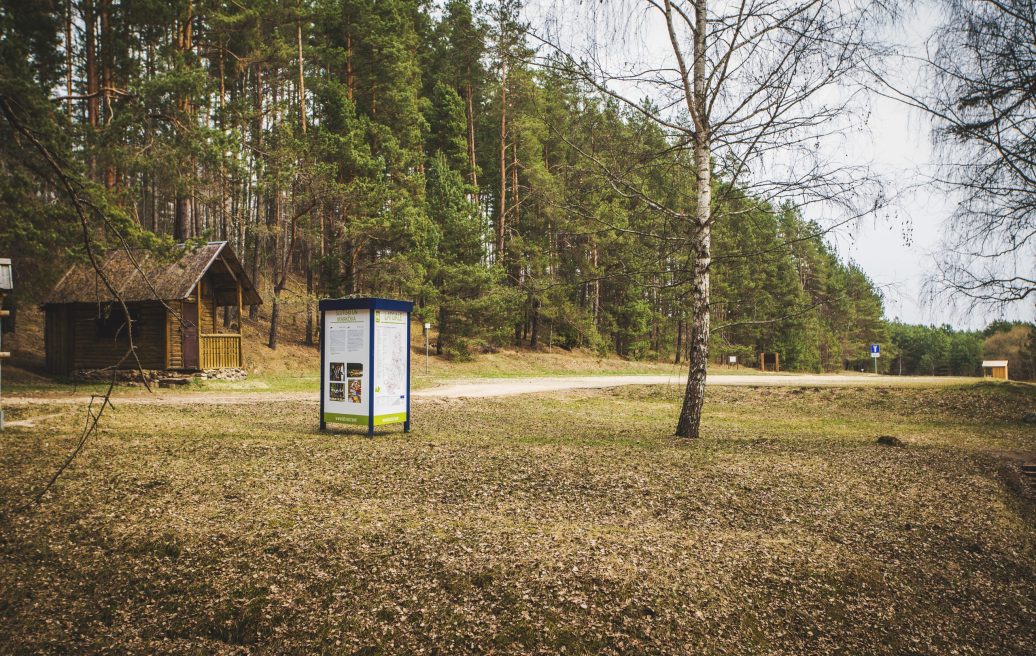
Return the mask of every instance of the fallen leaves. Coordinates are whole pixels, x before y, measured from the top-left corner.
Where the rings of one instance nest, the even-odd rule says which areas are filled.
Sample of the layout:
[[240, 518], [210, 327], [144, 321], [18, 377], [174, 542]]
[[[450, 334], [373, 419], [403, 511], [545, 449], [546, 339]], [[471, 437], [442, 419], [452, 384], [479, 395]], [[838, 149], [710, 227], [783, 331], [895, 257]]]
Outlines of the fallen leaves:
[[[416, 406], [415, 434], [387, 431], [372, 441], [355, 433], [319, 434], [308, 405], [125, 407], [107, 423], [90, 449], [32, 515], [4, 515], [0, 541], [0, 644], [16, 652], [245, 653], [885, 653], [1021, 654], [1036, 641], [1036, 531], [1028, 504], [1003, 484], [995, 450], [1033, 451], [1036, 435], [1016, 419], [1033, 394], [1001, 386], [966, 389], [769, 391], [764, 397], [745, 389], [709, 390], [704, 440], [686, 441], [671, 438], [677, 390], [633, 389]], [[3, 507], [8, 510], [64, 447], [57, 419], [40, 428], [10, 431], [0, 460]], [[874, 444], [876, 434], [902, 435], [910, 448], [888, 449]]]

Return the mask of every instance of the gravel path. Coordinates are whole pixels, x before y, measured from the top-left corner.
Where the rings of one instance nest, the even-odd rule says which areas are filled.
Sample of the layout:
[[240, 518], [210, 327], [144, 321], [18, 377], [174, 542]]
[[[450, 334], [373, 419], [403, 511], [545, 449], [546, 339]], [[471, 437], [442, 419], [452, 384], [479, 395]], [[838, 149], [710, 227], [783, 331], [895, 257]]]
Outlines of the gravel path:
[[[509, 396], [519, 394], [577, 389], [596, 389], [638, 384], [645, 385], [668, 385], [683, 386], [686, 382], [686, 375], [628, 375], [604, 376], [541, 377], [506, 379], [476, 379], [451, 381], [435, 387], [413, 392], [413, 398], [477, 398]], [[831, 374], [718, 374], [707, 377], [707, 386], [792, 386], [796, 387], [847, 386], [895, 386], [942, 385], [975, 382], [975, 378], [923, 377], [909, 377]]]
[[[682, 375], [638, 375], [493, 378], [454, 380], [434, 387], [413, 391], [413, 399], [505, 397], [520, 394], [581, 389], [597, 389], [631, 385], [684, 385], [686, 378]], [[843, 386], [922, 386], [972, 383], [982, 380], [977, 378], [928, 377], [830, 374], [721, 374], [709, 376], [707, 383], [711, 386], [793, 386], [806, 387]], [[190, 405], [195, 404], [243, 404], [291, 401], [316, 403], [319, 397], [315, 388], [312, 392], [280, 392], [232, 391], [182, 392], [161, 390], [152, 395], [137, 391], [113, 397], [113, 405], [134, 404]], [[42, 393], [34, 396], [3, 396], [3, 404], [8, 407], [40, 404], [75, 404], [89, 402], [89, 395], [59, 395]]]

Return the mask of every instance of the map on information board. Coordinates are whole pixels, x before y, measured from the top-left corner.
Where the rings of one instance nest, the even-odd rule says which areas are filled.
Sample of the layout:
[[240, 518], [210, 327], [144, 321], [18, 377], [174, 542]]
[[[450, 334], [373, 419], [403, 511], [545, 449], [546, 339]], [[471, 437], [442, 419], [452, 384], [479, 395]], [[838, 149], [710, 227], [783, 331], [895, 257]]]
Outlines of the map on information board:
[[405, 421], [407, 405], [407, 358], [408, 354], [407, 335], [407, 313], [398, 311], [375, 310], [375, 361], [374, 392], [375, 420], [377, 424]]

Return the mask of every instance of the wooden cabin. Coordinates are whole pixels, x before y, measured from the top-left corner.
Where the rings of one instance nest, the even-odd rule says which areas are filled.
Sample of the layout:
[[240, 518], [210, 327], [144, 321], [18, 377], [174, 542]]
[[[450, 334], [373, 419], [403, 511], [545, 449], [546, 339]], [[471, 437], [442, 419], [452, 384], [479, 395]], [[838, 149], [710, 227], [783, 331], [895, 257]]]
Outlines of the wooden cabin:
[[1008, 380], [1008, 360], [987, 360], [982, 362], [983, 372], [983, 377], [991, 377], [995, 379]]
[[41, 306], [45, 313], [45, 344], [47, 369], [52, 373], [67, 375], [79, 370], [113, 367], [132, 369], [138, 366], [133, 358], [124, 359], [131, 336], [142, 369], [188, 371], [240, 367], [242, 363], [240, 319], [231, 328], [224, 328], [219, 307], [262, 304], [261, 298], [228, 242], [211, 242], [196, 248], [179, 245], [175, 254], [165, 258], [147, 251], [115, 250], [106, 257], [100, 268], [126, 304], [131, 320], [128, 329], [124, 311], [90, 263], [78, 264], [65, 273]]

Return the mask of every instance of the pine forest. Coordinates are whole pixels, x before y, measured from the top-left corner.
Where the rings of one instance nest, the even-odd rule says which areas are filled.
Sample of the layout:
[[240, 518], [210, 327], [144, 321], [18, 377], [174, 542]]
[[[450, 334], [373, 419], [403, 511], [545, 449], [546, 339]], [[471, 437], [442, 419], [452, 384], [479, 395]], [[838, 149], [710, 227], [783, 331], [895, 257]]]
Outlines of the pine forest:
[[[495, 347], [589, 349], [628, 357], [680, 361], [687, 349], [689, 272], [685, 230], [643, 198], [666, 198], [670, 207], [693, 202], [694, 162], [686, 147], [639, 114], [594, 91], [529, 44], [515, 0], [476, 6], [465, 0], [434, 4], [412, 0], [308, 0], [194, 1], [38, 0], [6, 3], [0, 19], [2, 58], [0, 251], [13, 253], [22, 283], [15, 298], [27, 304], [50, 287], [66, 265], [107, 249], [131, 246], [160, 251], [180, 242], [229, 241], [260, 288], [270, 348], [276, 348], [284, 316], [303, 317], [307, 343], [315, 342], [315, 299], [363, 294], [412, 299], [419, 319], [435, 324], [437, 352], [459, 359]], [[780, 352], [782, 368], [814, 372], [871, 365], [867, 344], [890, 339], [880, 291], [857, 265], [839, 258], [822, 226], [805, 219], [796, 208], [759, 199], [715, 176], [710, 355], [717, 363], [734, 354], [751, 363], [760, 351]], [[629, 186], [616, 186], [609, 171], [621, 171]], [[239, 320], [226, 309], [223, 322]]]

